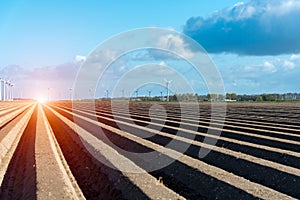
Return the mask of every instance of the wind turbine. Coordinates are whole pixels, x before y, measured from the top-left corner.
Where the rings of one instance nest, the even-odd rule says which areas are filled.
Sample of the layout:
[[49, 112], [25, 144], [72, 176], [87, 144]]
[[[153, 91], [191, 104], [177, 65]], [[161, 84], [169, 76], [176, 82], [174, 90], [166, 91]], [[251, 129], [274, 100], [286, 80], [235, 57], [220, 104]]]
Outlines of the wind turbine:
[[109, 95], [109, 91], [107, 90], [105, 90], [106, 94], [106, 99], [108, 100]]
[[90, 87], [89, 92], [89, 98], [93, 99], [92, 87], [91, 89]]
[[5, 83], [6, 84], [5, 89], [5, 100], [10, 100], [10, 81], [8, 80], [6, 80]]
[[172, 81], [173, 80], [169, 80], [165, 79], [164, 80], [166, 84], [167, 92], [167, 101], [169, 101], [169, 86]]
[[13, 90], [14, 84], [12, 83], [10, 83], [10, 88], [11, 86], [10, 91], [10, 99], [13, 100]]
[[153, 91], [149, 90], [148, 89], [149, 99], [151, 98], [151, 92]]
[[74, 89], [70, 88], [69, 87], [70, 95], [70, 100], [72, 100], [72, 90]]
[[49, 87], [48, 90], [48, 101], [50, 101], [50, 90], [53, 89]]

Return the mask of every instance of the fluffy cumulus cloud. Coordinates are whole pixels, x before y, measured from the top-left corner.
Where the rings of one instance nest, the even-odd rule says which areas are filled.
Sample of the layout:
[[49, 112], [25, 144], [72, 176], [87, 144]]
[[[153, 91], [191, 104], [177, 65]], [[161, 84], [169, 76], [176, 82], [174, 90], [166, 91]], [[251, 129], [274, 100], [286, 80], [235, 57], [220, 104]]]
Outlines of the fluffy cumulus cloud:
[[250, 73], [254, 73], [250, 76], [254, 77], [257, 77], [259, 73], [260, 74], [264, 74], [264, 75], [277, 72], [278, 68], [277, 70], [276, 64], [270, 61], [264, 61], [263, 63], [255, 65], [248, 65], [244, 67], [245, 72], [249, 74]]
[[159, 37], [158, 37], [156, 42], [154, 42], [155, 44], [155, 48], [150, 48], [138, 49], [133, 58], [135, 60], [143, 61], [166, 60], [175, 60], [184, 58], [187, 59], [193, 58], [195, 55], [192, 48], [193, 44], [190, 44], [189, 41], [186, 41], [185, 38], [180, 35], [176, 34], [163, 34]]
[[298, 20], [300, 17], [300, 1], [296, 0], [276, 0], [268, 1], [252, 0], [246, 3], [238, 3], [224, 10], [217, 11], [207, 18], [199, 17], [193, 17], [188, 20], [184, 27], [184, 33], [190, 36], [200, 43], [207, 51], [212, 53], [227, 52], [236, 53], [242, 55], [274, 55], [294, 53], [300, 53], [300, 26], [298, 26]]
[[233, 92], [241, 94], [276, 93], [299, 92], [300, 70], [300, 58], [296, 55], [263, 56], [240, 56], [236, 54], [227, 54], [223, 53], [221, 54], [212, 54], [212, 58], [215, 62], [222, 76], [224, 82], [225, 88], [227, 92]]
[[274, 64], [270, 63], [272, 62], [265, 61], [263, 64], [263, 70], [267, 72], [272, 73], [276, 72], [277, 70]]
[[295, 63], [287, 60], [286, 59], [283, 63], [283, 65], [287, 70], [292, 69], [296, 68], [295, 67]]
[[292, 60], [299, 60], [300, 59], [300, 55], [298, 55], [292, 54], [290, 58]]
[[258, 64], [249, 64], [244, 67], [245, 72], [250, 73], [254, 72], [253, 73], [253, 77], [258, 77], [260, 73], [261, 74], [265, 74], [264, 75], [273, 73], [277, 72], [277, 76], [281, 76], [283, 73], [290, 72], [292, 73], [295, 72], [295, 68], [300, 64], [297, 60], [293, 60], [293, 56], [292, 55], [289, 59], [285, 58], [274, 58], [269, 60], [265, 60], [262, 62]]
[[181, 36], [170, 34], [166, 34], [168, 35], [164, 35], [159, 38], [158, 41], [157, 47], [164, 49], [168, 49], [168, 50], [177, 52], [179, 55], [184, 57], [188, 59], [193, 57], [194, 55], [194, 54], [190, 49], [189, 44], [185, 42], [183, 38]]

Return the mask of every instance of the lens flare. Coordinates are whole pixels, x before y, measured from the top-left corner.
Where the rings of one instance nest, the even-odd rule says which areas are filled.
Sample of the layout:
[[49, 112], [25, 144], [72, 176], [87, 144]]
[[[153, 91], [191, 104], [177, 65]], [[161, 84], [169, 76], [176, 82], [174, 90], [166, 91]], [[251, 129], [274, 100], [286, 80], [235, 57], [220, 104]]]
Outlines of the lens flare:
[[45, 99], [43, 97], [39, 97], [36, 99], [38, 103], [45, 103]]

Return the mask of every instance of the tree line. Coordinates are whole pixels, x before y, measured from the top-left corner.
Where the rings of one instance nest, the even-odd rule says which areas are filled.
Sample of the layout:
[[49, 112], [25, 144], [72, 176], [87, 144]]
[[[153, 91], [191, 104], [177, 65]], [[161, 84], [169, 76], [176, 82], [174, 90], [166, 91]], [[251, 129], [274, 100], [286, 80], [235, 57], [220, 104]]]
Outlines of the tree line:
[[[184, 93], [186, 94], [178, 94], [170, 95], [169, 98], [170, 101], [291, 101], [300, 100], [300, 93], [288, 93], [280, 94], [276, 93], [268, 94], [267, 93], [261, 94], [242, 94], [230, 93], [226, 93], [226, 95], [218, 94], [213, 94], [201, 95], [189, 93]], [[151, 99], [147, 98], [146, 98], [142, 100], [165, 100], [165, 98], [161, 99], [161, 97], [152, 97]]]

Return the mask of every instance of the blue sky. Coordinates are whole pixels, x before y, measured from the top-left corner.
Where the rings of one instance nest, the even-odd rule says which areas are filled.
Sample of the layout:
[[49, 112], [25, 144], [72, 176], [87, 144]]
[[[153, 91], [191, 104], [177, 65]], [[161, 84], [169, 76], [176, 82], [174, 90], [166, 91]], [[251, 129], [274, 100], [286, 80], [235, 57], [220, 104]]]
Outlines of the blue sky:
[[67, 96], [67, 90], [58, 89], [62, 84], [67, 88], [72, 87], [72, 81], [80, 64], [80, 60], [89, 54], [97, 45], [113, 35], [136, 28], [149, 27], [171, 28], [187, 34], [199, 42], [208, 52], [223, 77], [226, 91], [239, 93], [288, 92], [300, 92], [298, 88], [300, 67], [300, 29], [297, 23], [300, 14], [300, 6], [299, 1], [285, 1], [281, 0], [267, 1], [252, 0], [241, 3], [235, 0], [221, 1], [198, 0], [180, 1], [161, 1], [157, 0], [147, 1], [105, 1], [85, 1], [81, 0], [73, 1], [3, 0], [0, 4], [0, 75], [15, 82], [16, 86], [16, 95], [27, 97], [47, 96], [45, 90], [49, 87], [56, 91], [56, 98]]
[[35, 65], [48, 65], [59, 64], [71, 59], [76, 55], [86, 55], [102, 41], [118, 33], [133, 29], [152, 26], [163, 27], [171, 27], [181, 32], [187, 19], [192, 16], [205, 16], [214, 11], [230, 5], [236, 1], [216, 2], [202, 1], [200, 5], [198, 1], [166, 1], [153, 0], [155, 1], [139, 1], [135, 0], [123, 1], [113, 1], [109, 0], [99, 1], [85, 1], [81, 0], [73, 1], [62, 1], [56, 0], [52, 1], [24, 0], [1, 1], [0, 11], [1, 49], [0, 65], [15, 64], [22, 64], [30, 66]]

